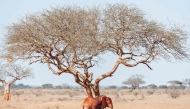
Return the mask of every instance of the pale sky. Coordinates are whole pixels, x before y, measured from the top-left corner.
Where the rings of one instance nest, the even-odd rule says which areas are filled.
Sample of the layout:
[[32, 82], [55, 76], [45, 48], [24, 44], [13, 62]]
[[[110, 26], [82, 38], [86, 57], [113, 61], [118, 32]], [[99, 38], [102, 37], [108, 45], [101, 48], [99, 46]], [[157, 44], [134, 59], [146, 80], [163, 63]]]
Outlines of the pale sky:
[[[70, 4], [78, 5], [82, 6], [103, 5], [107, 3], [120, 3], [135, 4], [139, 8], [145, 12], [148, 18], [167, 25], [173, 23], [181, 25], [186, 25], [185, 30], [190, 33], [190, 0], [0, 0], [0, 38], [2, 38], [6, 35], [5, 26], [6, 26], [17, 21], [18, 19], [27, 14], [32, 13], [38, 12], [44, 9], [48, 9], [52, 6], [62, 6]], [[135, 74], [141, 74], [145, 76], [144, 81], [146, 81], [146, 85], [152, 84], [161, 85], [167, 85], [167, 82], [171, 80], [177, 80], [182, 81], [183, 79], [190, 78], [190, 63], [186, 62], [176, 62], [175, 59], [173, 63], [169, 63], [164, 60], [160, 60], [157, 62], [153, 62], [149, 65], [154, 69], [152, 71], [144, 65], [138, 65], [140, 66], [130, 68], [120, 65], [118, 69], [111, 78], [109, 77], [101, 81], [100, 85], [104, 86], [109, 85], [116, 85], [121, 86], [123, 81], [124, 81], [132, 75]], [[52, 74], [45, 65], [39, 64], [34, 64], [30, 67], [32, 67], [35, 74], [35, 79], [27, 79], [29, 80], [24, 79], [16, 82], [16, 84], [22, 83], [26, 85], [39, 86], [46, 83], [50, 83], [54, 85], [60, 85], [64, 83], [68, 83], [70, 85], [77, 85], [74, 80], [74, 76], [64, 73], [59, 76]], [[96, 67], [90, 70], [90, 71], [94, 73], [94, 80], [100, 75], [108, 71], [112, 68], [117, 57], [115, 57], [110, 54], [104, 56], [106, 61], [100, 67]], [[188, 39], [188, 43], [190, 46], [190, 39]]]

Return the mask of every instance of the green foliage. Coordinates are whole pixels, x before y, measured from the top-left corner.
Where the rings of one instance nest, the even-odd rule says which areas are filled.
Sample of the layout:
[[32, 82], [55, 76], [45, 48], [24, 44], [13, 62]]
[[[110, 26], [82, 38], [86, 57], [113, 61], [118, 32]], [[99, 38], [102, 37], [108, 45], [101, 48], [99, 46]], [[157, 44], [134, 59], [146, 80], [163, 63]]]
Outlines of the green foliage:
[[152, 90], [147, 90], [147, 92], [145, 92], [149, 95], [151, 95], [155, 92]]
[[133, 92], [133, 94], [136, 98], [138, 94], [138, 92]]
[[21, 94], [22, 93], [18, 91], [14, 94], [17, 95], [19, 97]]
[[129, 92], [133, 92], [132, 88], [131, 90], [130, 88]]
[[171, 84], [171, 86], [181, 85], [184, 84], [180, 81], [176, 80], [172, 80], [172, 81], [167, 82]]

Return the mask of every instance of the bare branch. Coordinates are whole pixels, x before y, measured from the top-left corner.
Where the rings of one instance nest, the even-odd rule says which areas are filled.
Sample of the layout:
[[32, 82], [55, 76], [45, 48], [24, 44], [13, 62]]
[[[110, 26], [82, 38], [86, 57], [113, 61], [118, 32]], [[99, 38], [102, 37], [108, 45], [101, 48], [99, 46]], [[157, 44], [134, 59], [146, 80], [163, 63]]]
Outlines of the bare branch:
[[98, 86], [100, 81], [104, 79], [104, 78], [111, 77], [113, 73], [117, 70], [118, 67], [121, 62], [121, 58], [119, 57], [114, 66], [110, 71], [100, 76], [95, 80], [94, 86], [95, 90]]

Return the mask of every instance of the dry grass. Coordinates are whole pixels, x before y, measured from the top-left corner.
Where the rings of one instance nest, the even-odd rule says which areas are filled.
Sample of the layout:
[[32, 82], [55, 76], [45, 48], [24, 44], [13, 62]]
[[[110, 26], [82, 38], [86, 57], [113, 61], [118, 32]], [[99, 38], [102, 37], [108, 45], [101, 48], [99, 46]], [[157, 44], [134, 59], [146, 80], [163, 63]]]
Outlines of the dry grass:
[[[11, 101], [6, 101], [0, 100], [0, 109], [82, 109], [81, 105], [86, 95], [85, 91], [81, 89], [82, 90], [76, 89], [78, 90], [51, 89], [22, 89], [18, 90], [12, 90], [12, 92]], [[171, 98], [169, 91], [165, 90], [148, 90], [150, 89], [142, 90], [138, 90], [131, 92], [128, 90], [118, 90], [114, 89], [116, 90], [101, 90], [102, 93], [112, 98], [114, 105], [114, 109], [190, 109], [190, 90], [180, 90], [180, 95], [178, 98], [174, 99]], [[3, 96], [1, 93], [0, 97], [3, 98]]]

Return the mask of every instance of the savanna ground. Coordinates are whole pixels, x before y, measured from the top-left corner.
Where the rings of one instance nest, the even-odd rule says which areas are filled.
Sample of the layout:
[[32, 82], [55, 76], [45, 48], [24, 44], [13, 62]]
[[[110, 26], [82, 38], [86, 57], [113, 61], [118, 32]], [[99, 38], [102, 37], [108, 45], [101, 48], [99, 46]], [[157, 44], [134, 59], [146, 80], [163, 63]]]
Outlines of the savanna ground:
[[[101, 93], [108, 96], [112, 98], [114, 106], [114, 109], [190, 109], [190, 89], [180, 90], [177, 91], [179, 92], [172, 91], [168, 89], [154, 89], [156, 90], [150, 89], [136, 90], [132, 92], [130, 89], [103, 89], [102, 88]], [[11, 91], [11, 101], [3, 101], [3, 90], [0, 90], [0, 97], [2, 98], [0, 101], [0, 109], [82, 109], [81, 105], [86, 96], [85, 90], [79, 89], [15, 89]], [[175, 99], [173, 99], [170, 94], [172, 94], [171, 93], [178, 96], [179, 93], [181, 95]]]

